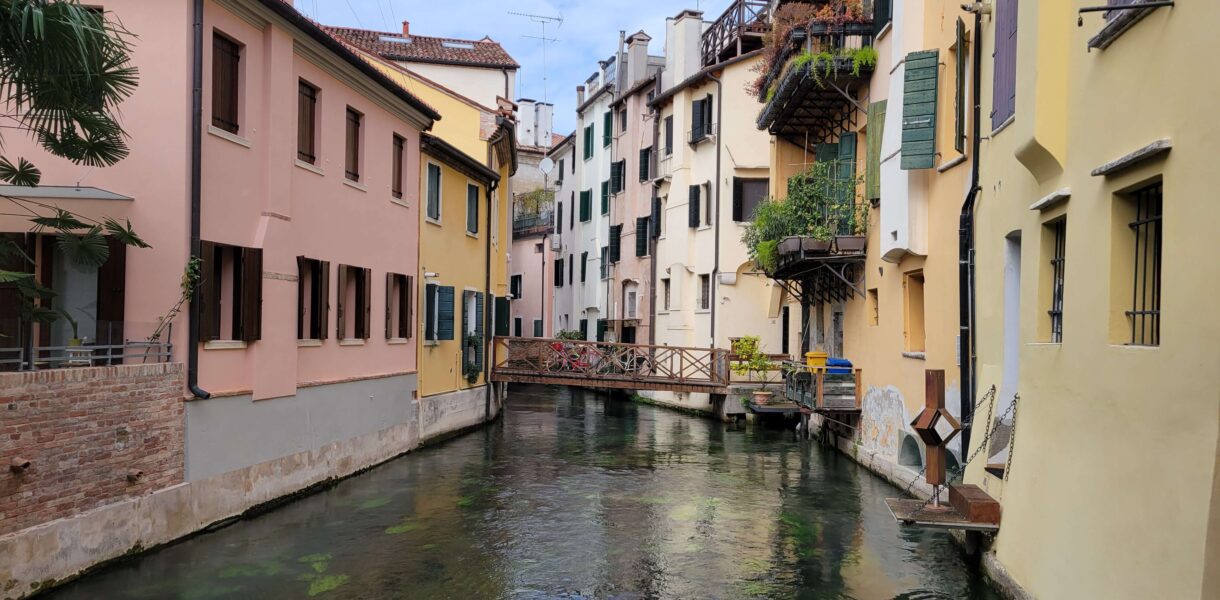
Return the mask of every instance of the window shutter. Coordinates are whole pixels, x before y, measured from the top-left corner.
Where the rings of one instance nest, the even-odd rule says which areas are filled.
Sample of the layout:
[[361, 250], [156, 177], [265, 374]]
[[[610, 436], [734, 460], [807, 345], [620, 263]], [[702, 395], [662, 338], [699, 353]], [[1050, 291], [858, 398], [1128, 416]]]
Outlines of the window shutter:
[[318, 322], [319, 339], [324, 340], [328, 339], [329, 334], [330, 286], [330, 263], [327, 261], [319, 261], [319, 267], [321, 282], [319, 291], [321, 298], [319, 305], [320, 314], [317, 316]]
[[217, 246], [211, 242], [203, 241], [201, 245], [200, 253], [201, 265], [201, 275], [198, 294], [199, 302], [197, 310], [199, 318], [199, 338], [202, 343], [219, 339], [219, 332], [220, 276], [220, 263], [217, 259]]
[[574, 255], [570, 254], [567, 262], [568, 270], [567, 278], [570, 283], [576, 283], [573, 275], [575, 262]]
[[564, 204], [560, 201], [557, 206], [556, 223], [556, 234], [563, 234], [563, 208]]
[[485, 357], [485, 348], [484, 339], [485, 329], [484, 294], [480, 292], [474, 293], [475, 303], [475, 321], [474, 325], [475, 331], [475, 335], [478, 339], [475, 352], [476, 364], [480, 372], [483, 368]]
[[638, 217], [636, 220], [635, 243], [636, 257], [642, 257], [648, 255], [648, 230], [650, 217]]
[[399, 298], [400, 306], [399, 338], [407, 339], [411, 339], [413, 329], [412, 310], [414, 290], [413, 283], [413, 277], [409, 276], [402, 276], [401, 281], [401, 294]]
[[688, 217], [688, 226], [692, 228], [697, 228], [700, 224], [700, 186], [692, 184], [689, 188]]
[[240, 340], [248, 342], [253, 342], [261, 339], [262, 279], [263, 267], [262, 250], [253, 248], [242, 248], [242, 274]]
[[880, 162], [881, 152], [884, 136], [884, 128], [887, 104], [887, 100], [882, 100], [869, 105], [867, 120], [867, 130], [866, 141], [867, 151], [865, 184], [867, 200], [880, 200]]
[[337, 297], [337, 308], [336, 339], [341, 341], [346, 339], [345, 323], [346, 309], [346, 296], [347, 282], [350, 275], [348, 266], [340, 264], [338, 268]]
[[361, 322], [360, 333], [362, 339], [371, 339], [371, 269], [365, 268], [360, 270], [361, 274], [360, 285], [361, 283], [361, 297], [360, 301], [363, 318]]
[[305, 321], [304, 317], [304, 313], [307, 300], [306, 295], [306, 272], [309, 268], [309, 263], [305, 256], [297, 256], [298, 275], [297, 296], [298, 307], [297, 326], [297, 340], [307, 339], [310, 324]]
[[592, 190], [581, 190], [580, 205], [580, 222], [587, 222], [591, 220], [591, 212]]
[[425, 284], [425, 322], [424, 326], [425, 332], [425, 340], [433, 340], [438, 339], [437, 333], [437, 328], [435, 324], [438, 311], [437, 284]]
[[963, 153], [965, 149], [965, 126], [966, 114], [965, 95], [967, 71], [967, 62], [968, 56], [965, 25], [963, 20], [959, 17], [956, 22], [956, 54], [955, 121], [954, 147], [957, 152]]
[[613, 113], [608, 111], [604, 113], [603, 120], [603, 146], [610, 146], [613, 137], [612, 133], [613, 129]]
[[534, 320], [534, 337], [539, 337], [539, 338], [543, 336], [543, 325], [541, 320]]
[[579, 319], [579, 331], [581, 332], [583, 340], [588, 340], [588, 319]]
[[[111, 236], [106, 238], [110, 257], [97, 270], [97, 342], [104, 344], [122, 344], [125, 339], [123, 334], [124, 326], [125, 302], [126, 245]], [[116, 354], [122, 354], [119, 350]]]
[[615, 263], [619, 262], [621, 255], [621, 234], [623, 225], [619, 224], [611, 227], [609, 233], [609, 263]]
[[601, 342], [605, 342], [606, 333], [608, 328], [608, 323], [606, 319], [598, 319], [596, 323], [596, 341]]
[[607, 215], [609, 212], [610, 181], [603, 181], [601, 184], [601, 204], [600, 211], [602, 215]]
[[874, 4], [874, 37], [876, 37], [892, 19], [892, 0], [876, 0]]
[[385, 335], [386, 339], [394, 339], [393, 314], [394, 300], [393, 291], [395, 280], [395, 274], [387, 273], [385, 279]]
[[580, 262], [580, 282], [583, 283], [586, 281], [588, 258], [588, 252], [582, 252]]
[[705, 107], [705, 100], [695, 100], [692, 104], [692, 132], [690, 141], [695, 142], [701, 140], [704, 136], [704, 127], [705, 117], [704, 113]]
[[711, 135], [715, 134], [714, 127], [714, 97], [710, 94], [708, 94], [704, 102], [703, 110], [704, 114], [704, 135]]
[[644, 182], [650, 179], [651, 148], [645, 148], [640, 150], [639, 155], [639, 181]]
[[997, 0], [995, 8], [995, 46], [993, 58], [994, 62], [992, 129], [997, 129], [1010, 117], [1015, 114], [1018, 2], [1017, 0]]
[[616, 162], [612, 164], [611, 181], [611, 193], [614, 194], [621, 193], [625, 187], [625, 169], [626, 166], [625, 159]]
[[665, 152], [666, 156], [672, 154], [674, 137], [673, 120], [673, 115], [666, 117], [664, 124], [665, 134]]
[[734, 221], [740, 222], [745, 220], [744, 215], [743, 183], [741, 178], [733, 177], [732, 208], [732, 217]]
[[555, 259], [554, 266], [555, 271], [554, 276], [554, 286], [560, 288], [564, 286], [564, 271], [563, 258]]
[[939, 50], [912, 52], [906, 56], [905, 85], [903, 100], [903, 124], [900, 168], [904, 170], [926, 169], [933, 168], [935, 156], [935, 136]]
[[[849, 207], [854, 204], [856, 186], [854, 185], [856, 172], [857, 134], [853, 132], [846, 132], [841, 135], [838, 145], [837, 161], [835, 165], [835, 178], [844, 185], [838, 186], [840, 206]], [[846, 219], [840, 219], [841, 226], [849, 225]], [[841, 233], [845, 235], [851, 232]]]
[[450, 286], [444, 286], [437, 289], [437, 315], [438, 319], [437, 332], [437, 339], [442, 340], [454, 340], [454, 320], [455, 316], [454, 295], [454, 288]]
[[[509, 336], [510, 309], [510, 303], [508, 298], [496, 297], [494, 306], [495, 336]], [[518, 326], [516, 335], [520, 337], [520, 327]]]

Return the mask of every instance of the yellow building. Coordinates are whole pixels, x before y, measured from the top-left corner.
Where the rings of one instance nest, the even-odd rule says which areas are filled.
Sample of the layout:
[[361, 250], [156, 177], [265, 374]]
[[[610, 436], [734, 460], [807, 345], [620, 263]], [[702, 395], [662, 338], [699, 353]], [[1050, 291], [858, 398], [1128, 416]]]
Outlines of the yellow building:
[[513, 106], [501, 97], [498, 107], [488, 107], [380, 55], [376, 44], [370, 45], [364, 31], [328, 27], [329, 32], [360, 50], [364, 58], [443, 115], [430, 132], [421, 136], [419, 162], [421, 211], [418, 331], [421, 428], [424, 439], [433, 431], [448, 431], [480, 422], [498, 413], [499, 399], [487, 381], [493, 359], [492, 336], [507, 335], [509, 315], [507, 265], [511, 238], [508, 232], [511, 178], [517, 167]]
[[[1018, 585], [1039, 598], [1220, 598], [1220, 502], [1220, 314], [1215, 309], [1220, 263], [1210, 245], [1220, 213], [1210, 177], [1220, 141], [1211, 114], [1220, 83], [1206, 66], [1220, 17], [1220, 2], [1180, 2], [1171, 8], [1148, 8], [1138, 1], [1110, 14], [1086, 13], [1077, 28], [1077, 8], [1104, 3], [997, 0], [982, 21], [982, 115], [981, 187], [975, 209], [975, 313], [979, 397], [995, 384], [999, 398], [979, 405], [974, 440], [981, 439], [984, 414], [1013, 427], [1010, 465], [1005, 471], [971, 463], [966, 479], [1002, 502], [1003, 516], [993, 555]], [[1006, 459], [1007, 446], [988, 448]]]

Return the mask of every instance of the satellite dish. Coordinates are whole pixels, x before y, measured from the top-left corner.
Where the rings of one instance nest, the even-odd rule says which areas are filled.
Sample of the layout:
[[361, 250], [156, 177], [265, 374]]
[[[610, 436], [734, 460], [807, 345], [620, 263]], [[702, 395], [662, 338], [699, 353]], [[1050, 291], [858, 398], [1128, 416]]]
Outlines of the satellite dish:
[[553, 160], [548, 157], [544, 157], [542, 161], [539, 163], [538, 167], [541, 172], [547, 175], [551, 173], [554, 168], [555, 164]]

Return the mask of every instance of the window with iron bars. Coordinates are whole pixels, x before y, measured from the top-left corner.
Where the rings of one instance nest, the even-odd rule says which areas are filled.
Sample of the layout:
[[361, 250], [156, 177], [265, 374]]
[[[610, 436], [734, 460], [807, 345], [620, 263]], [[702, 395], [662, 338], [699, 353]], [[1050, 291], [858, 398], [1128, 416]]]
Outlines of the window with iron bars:
[[1134, 192], [1131, 196], [1135, 206], [1135, 220], [1128, 224], [1134, 235], [1133, 278], [1132, 307], [1126, 313], [1131, 322], [1131, 345], [1156, 346], [1160, 344], [1160, 329], [1162, 225], [1162, 183], [1157, 183]]
[[1062, 218], [1049, 225], [1053, 236], [1054, 250], [1050, 262], [1052, 270], [1052, 277], [1051, 300], [1049, 313], [1051, 326], [1051, 343], [1062, 343], [1063, 337], [1063, 310], [1066, 238], [1066, 218]]

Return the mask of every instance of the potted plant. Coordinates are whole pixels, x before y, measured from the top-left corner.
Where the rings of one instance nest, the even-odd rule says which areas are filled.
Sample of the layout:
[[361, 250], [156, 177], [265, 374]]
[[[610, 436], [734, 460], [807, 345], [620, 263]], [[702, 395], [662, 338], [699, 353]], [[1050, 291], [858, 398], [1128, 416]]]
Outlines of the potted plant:
[[824, 254], [829, 253], [832, 244], [833, 238], [832, 232], [828, 226], [823, 224], [813, 225], [808, 237], [802, 239], [802, 248], [805, 252], [815, 254]]
[[868, 204], [860, 203], [854, 206], [854, 211], [848, 215], [852, 233], [851, 235], [840, 235], [835, 237], [835, 249], [837, 253], [861, 253], [865, 250], [868, 218]]
[[89, 357], [92, 353], [91, 349], [83, 347], [84, 341], [79, 335], [79, 322], [69, 314], [68, 310], [63, 310], [58, 312], [69, 324], [72, 330], [72, 337], [67, 344], [68, 348], [65, 351], [65, 357], [69, 366], [87, 366], [91, 364]]
[[469, 333], [464, 337], [463, 368], [463, 376], [470, 385], [476, 383], [481, 372], [477, 355], [481, 350], [481, 339], [477, 334]]
[[746, 336], [736, 341], [735, 346], [736, 361], [732, 366], [733, 372], [740, 376], [748, 376], [751, 382], [760, 381], [760, 388], [752, 392], [754, 403], [762, 405], [768, 404], [773, 396], [772, 392], [767, 389], [769, 372], [775, 369], [776, 365], [766, 354], [761, 351], [759, 338], [755, 336]]

